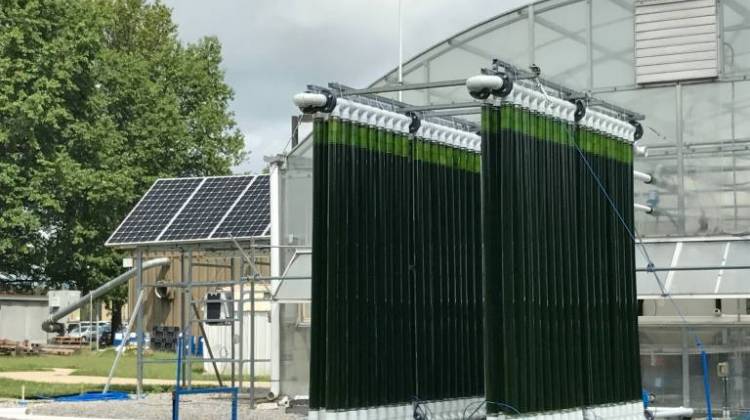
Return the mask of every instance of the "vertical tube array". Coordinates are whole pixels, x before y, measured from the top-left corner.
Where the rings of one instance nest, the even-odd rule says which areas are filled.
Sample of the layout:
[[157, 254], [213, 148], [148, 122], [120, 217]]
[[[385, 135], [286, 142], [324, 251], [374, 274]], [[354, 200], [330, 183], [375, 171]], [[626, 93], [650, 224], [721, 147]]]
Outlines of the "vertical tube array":
[[483, 387], [481, 331], [482, 323], [479, 155], [477, 136], [426, 123], [414, 136], [405, 130], [409, 121], [403, 117], [341, 100], [334, 113], [314, 119], [314, 170], [311, 363], [310, 405], [313, 416], [352, 411], [387, 410], [373, 414], [375, 418], [411, 418], [412, 404], [482, 396]]
[[482, 110], [482, 218], [483, 264], [485, 385], [488, 415], [492, 416], [506, 409], [498, 403], [510, 405], [522, 413], [551, 411], [639, 400], [640, 379], [633, 244], [628, 231], [633, 225], [632, 145], [625, 138], [629, 132], [619, 123], [589, 115], [576, 124], [567, 105], [526, 99], [522, 101], [509, 101], [485, 105]]

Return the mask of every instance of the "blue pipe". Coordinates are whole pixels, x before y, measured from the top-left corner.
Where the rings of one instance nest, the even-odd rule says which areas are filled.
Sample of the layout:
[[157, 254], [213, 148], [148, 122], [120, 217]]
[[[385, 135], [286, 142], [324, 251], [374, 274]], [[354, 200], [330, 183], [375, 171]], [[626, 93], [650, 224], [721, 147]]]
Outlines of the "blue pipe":
[[707, 411], [707, 420], [713, 420], [712, 411], [712, 407], [710, 385], [709, 377], [708, 358], [701, 341], [696, 334], [696, 343], [701, 353], [701, 360], [703, 375], [704, 390], [705, 394]]
[[179, 420], [179, 403], [180, 389], [181, 371], [182, 359], [183, 337], [181, 332], [178, 337], [177, 344], [177, 352], [176, 375], [176, 382], [175, 389], [172, 393], [172, 420]]
[[176, 380], [176, 390], [180, 390], [181, 372], [182, 360], [183, 342], [183, 338], [182, 333], [178, 336], [177, 353], [177, 357]]

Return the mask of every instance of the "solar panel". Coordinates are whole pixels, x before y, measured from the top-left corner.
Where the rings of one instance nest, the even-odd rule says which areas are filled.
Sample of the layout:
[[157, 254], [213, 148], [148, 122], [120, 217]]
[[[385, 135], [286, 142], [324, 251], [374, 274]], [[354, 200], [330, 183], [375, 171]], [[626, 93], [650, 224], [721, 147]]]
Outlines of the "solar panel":
[[154, 184], [110, 237], [106, 244], [110, 246], [132, 246], [142, 244], [165, 244], [170, 243], [212, 241], [227, 239], [231, 236], [242, 239], [266, 235], [270, 222], [270, 184], [268, 176], [224, 176], [220, 177], [170, 179], [158, 179]]
[[254, 177], [250, 176], [241, 176], [239, 177], [227, 177], [207, 178], [192, 198], [159, 239], [163, 241], [208, 238], [226, 213], [245, 190]]
[[270, 181], [269, 176], [258, 176], [255, 181], [237, 204], [218, 227], [211, 238], [227, 238], [231, 236], [238, 237], [251, 237], [264, 236], [270, 223]]
[[169, 223], [173, 216], [182, 206], [200, 183], [203, 179], [197, 178], [188, 178], [184, 179], [161, 179], [157, 180], [134, 208], [109, 239], [107, 243], [119, 243], [146, 242], [156, 240], [162, 231]]

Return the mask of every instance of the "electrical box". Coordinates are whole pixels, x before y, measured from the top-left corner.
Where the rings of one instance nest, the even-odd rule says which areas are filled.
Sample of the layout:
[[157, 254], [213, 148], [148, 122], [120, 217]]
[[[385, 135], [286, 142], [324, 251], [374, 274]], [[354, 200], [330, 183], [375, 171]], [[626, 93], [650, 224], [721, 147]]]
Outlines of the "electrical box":
[[204, 310], [206, 323], [210, 325], [225, 325], [229, 324], [234, 316], [234, 305], [232, 292], [226, 291], [220, 291], [222, 292], [206, 293], [205, 312]]
[[718, 377], [723, 378], [725, 378], [729, 376], [729, 366], [728, 362], [721, 362], [717, 364], [717, 373]]

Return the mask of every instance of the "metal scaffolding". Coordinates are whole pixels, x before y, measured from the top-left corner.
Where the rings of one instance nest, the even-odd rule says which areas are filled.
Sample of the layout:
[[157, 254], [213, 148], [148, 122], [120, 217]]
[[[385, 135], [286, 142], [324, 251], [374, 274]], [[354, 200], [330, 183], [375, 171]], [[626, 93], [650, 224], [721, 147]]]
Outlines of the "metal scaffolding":
[[[282, 277], [264, 276], [258, 268], [257, 259], [259, 250], [274, 248], [266, 243], [258, 243], [254, 240], [242, 243], [233, 240], [223, 244], [199, 244], [188, 246], [180, 245], [179, 254], [181, 262], [179, 282], [145, 282], [143, 276], [144, 251], [165, 251], [165, 247], [135, 248], [135, 282], [136, 296], [143, 296], [146, 290], [158, 287], [177, 288], [182, 296], [180, 303], [180, 329], [183, 335], [182, 360], [172, 359], [144, 360], [144, 350], [146, 346], [144, 323], [144, 304], [135, 305], [135, 317], [137, 368], [137, 394], [140, 399], [143, 394], [144, 365], [155, 363], [180, 363], [181, 387], [192, 389], [192, 364], [197, 361], [212, 365], [220, 386], [237, 387], [240, 393], [247, 390], [251, 407], [254, 406], [256, 390], [256, 362], [271, 362], [271, 358], [256, 358], [255, 320], [257, 300], [256, 296], [257, 286], [272, 280], [281, 280]], [[231, 287], [232, 297], [221, 301], [231, 305], [232, 310], [227, 318], [208, 318], [208, 314], [200, 315], [199, 307], [210, 299], [194, 298], [194, 289], [212, 287]], [[230, 279], [195, 278], [192, 267], [207, 266], [219, 267], [214, 264], [196, 263], [194, 253], [199, 251], [216, 252], [216, 256], [232, 258], [228, 267], [231, 272]], [[212, 352], [210, 343], [203, 327], [209, 323], [225, 323], [229, 327], [231, 336], [230, 352], [226, 357]], [[193, 348], [195, 341], [192, 327], [195, 323], [199, 327], [207, 353], [198, 359]], [[224, 382], [216, 363], [228, 363], [230, 367], [229, 385]], [[244, 335], [245, 327], [244, 313], [248, 303], [250, 316], [249, 341]], [[244, 368], [249, 362], [249, 377], [245, 377]], [[248, 356], [245, 347], [246, 343], [250, 347]], [[305, 279], [310, 277], [298, 277], [290, 280]], [[168, 247], [166, 251], [176, 251]], [[246, 379], [250, 380], [246, 388]]]

